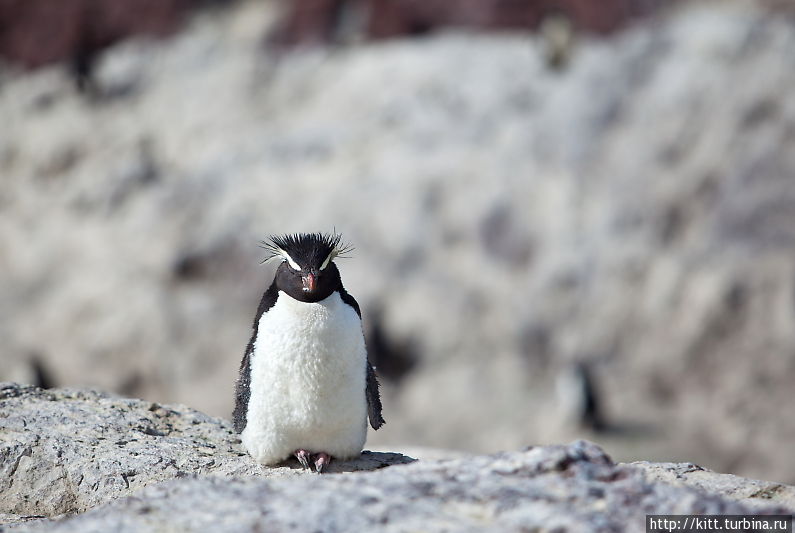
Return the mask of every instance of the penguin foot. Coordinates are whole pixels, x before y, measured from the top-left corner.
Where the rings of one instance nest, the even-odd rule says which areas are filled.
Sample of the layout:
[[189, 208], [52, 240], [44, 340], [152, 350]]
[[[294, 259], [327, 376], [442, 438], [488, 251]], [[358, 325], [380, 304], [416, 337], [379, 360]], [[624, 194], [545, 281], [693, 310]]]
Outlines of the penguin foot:
[[294, 452], [295, 456], [304, 469], [310, 469], [309, 461], [311, 456], [310, 452], [304, 449], [299, 449]]
[[331, 460], [331, 456], [325, 452], [321, 452], [314, 455], [314, 463], [316, 471], [319, 474], [323, 472], [325, 466], [329, 464]]

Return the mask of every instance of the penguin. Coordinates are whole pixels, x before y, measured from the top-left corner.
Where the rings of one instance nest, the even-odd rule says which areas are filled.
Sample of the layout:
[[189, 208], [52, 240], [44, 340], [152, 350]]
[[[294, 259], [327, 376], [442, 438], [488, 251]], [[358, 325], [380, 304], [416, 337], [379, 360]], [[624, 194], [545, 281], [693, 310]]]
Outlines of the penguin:
[[261, 298], [253, 325], [253, 332], [243, 356], [235, 389], [234, 428], [247, 452], [260, 464], [273, 465], [295, 456], [304, 468], [321, 473], [333, 458], [348, 459], [359, 457], [366, 439], [368, 417], [372, 428], [377, 431], [384, 423], [378, 383], [374, 369], [367, 358], [359, 304], [343, 287], [335, 259], [345, 257], [353, 248], [342, 243], [340, 234], [300, 233], [273, 237], [261, 244], [271, 254], [263, 262], [273, 259], [281, 260], [273, 280]]
[[603, 412], [601, 399], [592, 368], [593, 364], [586, 361], [578, 361], [564, 367], [558, 375], [556, 386], [560, 406], [564, 416], [561, 418], [574, 425], [596, 432], [603, 432], [608, 428]]

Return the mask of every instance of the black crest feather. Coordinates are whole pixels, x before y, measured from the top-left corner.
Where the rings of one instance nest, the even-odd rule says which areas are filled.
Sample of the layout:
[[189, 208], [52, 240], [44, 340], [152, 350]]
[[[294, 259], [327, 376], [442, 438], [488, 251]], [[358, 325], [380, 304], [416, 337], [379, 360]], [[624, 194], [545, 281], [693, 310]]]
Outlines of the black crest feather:
[[296, 262], [307, 265], [320, 264], [331, 254], [332, 260], [336, 258], [345, 258], [348, 253], [352, 251], [353, 247], [343, 243], [341, 235], [334, 233], [297, 233], [280, 236], [272, 236], [266, 241], [261, 241], [261, 246], [271, 254], [262, 262], [275, 258], [287, 259], [283, 256], [286, 254]]

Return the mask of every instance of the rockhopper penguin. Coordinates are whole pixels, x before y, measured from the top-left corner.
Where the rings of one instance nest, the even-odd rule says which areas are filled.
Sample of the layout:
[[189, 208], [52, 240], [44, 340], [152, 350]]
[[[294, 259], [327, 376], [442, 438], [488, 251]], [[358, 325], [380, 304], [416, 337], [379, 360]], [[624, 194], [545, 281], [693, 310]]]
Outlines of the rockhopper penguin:
[[276, 464], [294, 455], [306, 469], [313, 463], [317, 472], [321, 472], [333, 457], [344, 459], [356, 457], [362, 452], [366, 437], [368, 416], [372, 427], [376, 430], [384, 424], [376, 374], [367, 359], [358, 302], [344, 289], [334, 258], [343, 256], [351, 248], [341, 244], [340, 235], [314, 233], [273, 237], [262, 245], [276, 258], [281, 260], [272, 283], [261, 299], [253, 325], [253, 333], [244, 354], [236, 387], [234, 426], [249, 454], [261, 464]]

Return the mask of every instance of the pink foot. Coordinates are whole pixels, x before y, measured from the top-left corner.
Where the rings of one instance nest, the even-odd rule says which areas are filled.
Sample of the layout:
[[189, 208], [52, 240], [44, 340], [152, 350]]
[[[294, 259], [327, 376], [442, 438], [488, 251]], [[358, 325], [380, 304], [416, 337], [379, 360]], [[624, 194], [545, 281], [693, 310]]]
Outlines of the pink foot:
[[311, 455], [307, 450], [303, 449], [299, 449], [294, 452], [295, 457], [296, 457], [303, 468], [308, 469], [310, 468], [309, 462]]
[[323, 469], [329, 464], [331, 460], [331, 456], [324, 452], [319, 452], [314, 457], [314, 463], [316, 471], [318, 474], [322, 473]]

